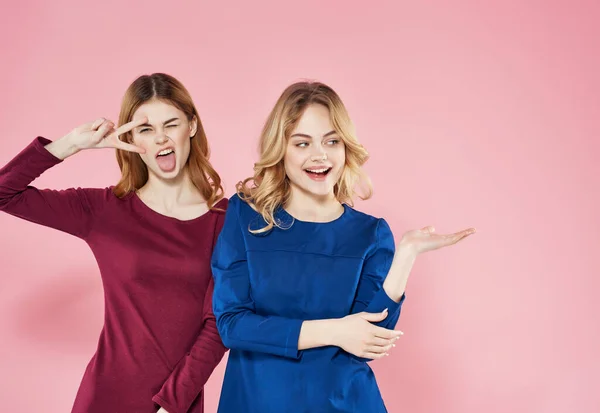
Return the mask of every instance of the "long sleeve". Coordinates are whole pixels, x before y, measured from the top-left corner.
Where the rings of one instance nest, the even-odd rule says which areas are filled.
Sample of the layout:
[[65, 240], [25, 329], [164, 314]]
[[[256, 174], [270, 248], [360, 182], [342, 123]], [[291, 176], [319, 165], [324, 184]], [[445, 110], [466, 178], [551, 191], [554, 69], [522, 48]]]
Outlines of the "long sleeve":
[[217, 326], [224, 344], [227, 348], [267, 353], [290, 358], [299, 358], [298, 341], [303, 320], [293, 319], [277, 316], [265, 316], [257, 314], [252, 296], [245, 244], [242, 232], [244, 225], [240, 223], [240, 206], [241, 201], [237, 196], [233, 196], [230, 201], [222, 231], [218, 239], [212, 259], [212, 268], [215, 281], [215, 288], [213, 300], [213, 307], [217, 322]]
[[40, 190], [29, 185], [46, 170], [62, 161], [46, 150], [44, 146], [52, 141], [38, 137], [5, 166], [0, 169], [0, 210], [20, 218], [83, 238], [88, 234], [93, 216], [93, 200], [88, 199], [93, 191], [102, 191], [100, 190], [69, 189], [65, 190]]
[[[175, 367], [173, 371], [163, 385], [160, 391], [153, 397], [153, 401], [161, 406], [170, 413], [186, 413], [198, 397], [210, 376], [223, 357], [227, 349], [223, 344], [216, 325], [216, 319], [212, 309], [213, 301], [214, 281], [211, 277], [204, 297], [203, 326], [200, 334], [191, 349]], [[223, 223], [223, 215], [221, 215], [215, 230], [215, 240], [221, 230]]]
[[386, 319], [375, 324], [384, 328], [393, 329], [398, 321], [402, 304], [405, 298], [404, 294], [399, 302], [396, 302], [389, 297], [383, 288], [383, 283], [390, 269], [394, 257], [395, 247], [393, 235], [387, 222], [383, 219], [379, 219], [377, 229], [377, 245], [371, 253], [365, 260], [351, 313], [365, 312], [374, 313], [382, 312], [386, 307], [388, 310], [388, 315]]
[[[351, 313], [353, 314], [361, 312], [378, 313], [388, 308], [388, 316], [383, 321], [372, 324], [389, 329], [393, 329], [397, 323], [400, 315], [401, 307], [405, 298], [404, 293], [398, 303], [391, 299], [387, 294], [383, 288], [383, 283], [391, 267], [395, 251], [395, 245], [393, 235], [389, 226], [384, 219], [379, 219], [377, 229], [377, 245], [369, 256], [365, 260]], [[349, 355], [354, 359], [364, 362], [368, 362], [372, 359], [363, 358], [352, 355]]]

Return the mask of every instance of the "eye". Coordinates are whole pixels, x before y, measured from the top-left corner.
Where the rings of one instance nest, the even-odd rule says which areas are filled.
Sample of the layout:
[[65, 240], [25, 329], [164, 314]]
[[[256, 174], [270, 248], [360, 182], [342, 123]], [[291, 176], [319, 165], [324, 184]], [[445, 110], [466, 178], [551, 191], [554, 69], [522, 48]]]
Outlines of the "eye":
[[180, 125], [173, 124], [171, 124], [167, 126], [167, 128], [171, 128], [179, 126]]
[[328, 141], [327, 144], [331, 146], [334, 146], [340, 143], [340, 140], [338, 139], [332, 139]]
[[149, 128], [143, 128], [139, 130], [139, 133], [144, 133], [150, 130]]
[[295, 146], [302, 148], [306, 147], [308, 146], [308, 142], [300, 142], [299, 144], [298, 142]]

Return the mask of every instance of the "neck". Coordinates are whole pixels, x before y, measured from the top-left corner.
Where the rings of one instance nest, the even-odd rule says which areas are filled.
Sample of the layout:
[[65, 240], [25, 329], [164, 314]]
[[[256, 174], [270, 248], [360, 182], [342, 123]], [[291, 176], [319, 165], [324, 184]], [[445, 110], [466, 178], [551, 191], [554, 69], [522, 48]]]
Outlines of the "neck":
[[286, 211], [299, 220], [312, 222], [327, 222], [338, 218], [343, 212], [343, 206], [336, 198], [333, 191], [326, 195], [317, 195], [303, 191], [299, 188], [292, 185], [290, 198], [284, 206]]
[[141, 198], [154, 204], [158, 204], [170, 209], [178, 205], [196, 203], [203, 201], [200, 193], [193, 183], [186, 167], [186, 169], [175, 178], [167, 180], [161, 178], [153, 174], [149, 174], [148, 180], [144, 186], [137, 191]]

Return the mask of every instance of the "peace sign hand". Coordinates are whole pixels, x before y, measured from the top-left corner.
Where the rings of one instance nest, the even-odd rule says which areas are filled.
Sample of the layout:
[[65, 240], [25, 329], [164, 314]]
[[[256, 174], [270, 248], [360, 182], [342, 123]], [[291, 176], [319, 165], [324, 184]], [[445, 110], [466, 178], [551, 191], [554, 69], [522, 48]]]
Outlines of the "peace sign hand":
[[142, 118], [125, 124], [114, 130], [114, 122], [103, 118], [97, 120], [77, 127], [64, 138], [79, 150], [87, 149], [106, 148], [113, 148], [142, 154], [145, 153], [145, 149], [135, 145], [124, 142], [118, 137], [147, 122], [147, 118]]

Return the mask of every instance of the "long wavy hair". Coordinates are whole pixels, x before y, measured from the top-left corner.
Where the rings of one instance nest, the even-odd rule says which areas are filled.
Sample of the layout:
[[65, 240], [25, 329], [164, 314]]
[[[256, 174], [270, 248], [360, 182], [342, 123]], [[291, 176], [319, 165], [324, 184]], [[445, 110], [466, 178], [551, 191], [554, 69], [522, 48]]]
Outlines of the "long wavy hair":
[[274, 216], [276, 210], [286, 204], [291, 194], [291, 186], [284, 167], [284, 158], [289, 138], [306, 109], [311, 105], [318, 104], [325, 106], [329, 111], [333, 127], [345, 144], [345, 164], [341, 175], [334, 187], [334, 195], [338, 201], [352, 206], [358, 184], [361, 184], [360, 199], [369, 199], [372, 194], [372, 186], [362, 167], [368, 158], [368, 153], [358, 141], [353, 124], [341, 99], [331, 87], [319, 82], [302, 81], [293, 84], [286, 88], [269, 115], [261, 133], [259, 147], [260, 159], [254, 166], [254, 175], [236, 184], [237, 195], [261, 214], [266, 224], [262, 229], [248, 229], [253, 233], [262, 233], [270, 230], [275, 226], [280, 227]]
[[[119, 126], [131, 121], [134, 113], [143, 104], [156, 99], [172, 105], [182, 111], [190, 122], [196, 119], [197, 123], [197, 130], [195, 135], [191, 138], [190, 153], [186, 163], [192, 182], [201, 193], [210, 209], [222, 198], [224, 193], [220, 177], [210, 163], [210, 150], [205, 132], [197, 110], [189, 93], [180, 81], [169, 75], [161, 73], [140, 76], [129, 86], [123, 98], [119, 118]], [[123, 197], [141, 188], [148, 181], [148, 169], [139, 154], [118, 149], [116, 154], [121, 173], [121, 178], [113, 190], [117, 197]], [[123, 134], [121, 139], [132, 143], [132, 133]]]

